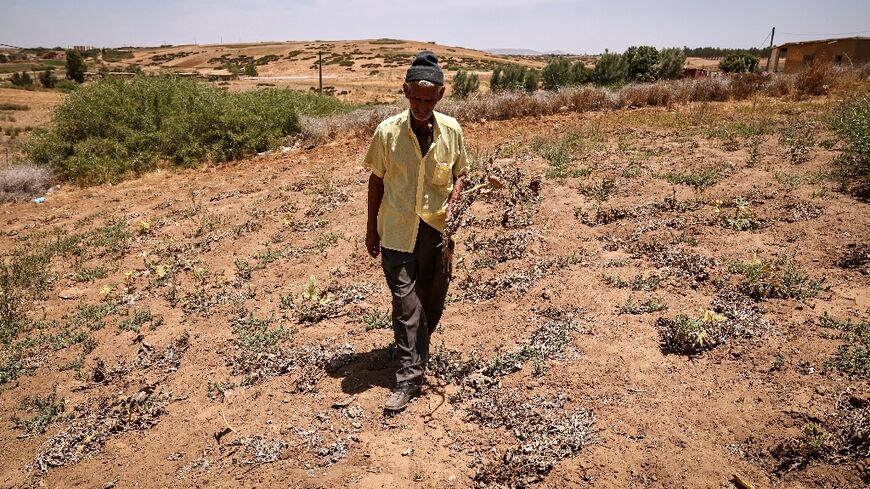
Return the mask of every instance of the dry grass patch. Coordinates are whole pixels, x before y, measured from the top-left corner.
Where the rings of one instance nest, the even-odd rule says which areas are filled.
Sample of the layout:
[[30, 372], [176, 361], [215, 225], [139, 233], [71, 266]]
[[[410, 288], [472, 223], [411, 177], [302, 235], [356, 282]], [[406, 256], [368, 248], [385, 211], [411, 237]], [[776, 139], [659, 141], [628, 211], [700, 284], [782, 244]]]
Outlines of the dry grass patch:
[[0, 171], [0, 202], [24, 202], [44, 194], [51, 186], [54, 179], [52, 171], [44, 166], [26, 164], [7, 168]]

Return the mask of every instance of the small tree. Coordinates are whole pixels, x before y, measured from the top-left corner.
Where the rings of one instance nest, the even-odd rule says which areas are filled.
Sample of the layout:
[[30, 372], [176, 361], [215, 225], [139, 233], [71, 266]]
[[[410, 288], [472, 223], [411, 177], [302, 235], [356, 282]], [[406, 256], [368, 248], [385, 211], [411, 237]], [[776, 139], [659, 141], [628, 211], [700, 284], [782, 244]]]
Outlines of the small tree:
[[258, 76], [258, 72], [256, 66], [253, 64], [247, 64], [244, 68], [243, 73], [245, 76], [249, 76], [253, 77]]
[[668, 48], [660, 51], [658, 64], [656, 66], [656, 74], [658, 79], [675, 79], [681, 77], [687, 56], [682, 48]]
[[510, 64], [506, 66], [498, 67], [494, 70], [492, 79], [490, 86], [492, 91], [517, 90], [524, 89], [528, 71], [524, 66]]
[[453, 78], [452, 83], [452, 92], [451, 96], [456, 98], [463, 99], [479, 91], [479, 80], [477, 74], [473, 73], [469, 75], [465, 71], [460, 69]]
[[9, 60], [8, 56], [6, 54], [2, 53], [0, 53], [0, 63], [7, 63]]
[[69, 79], [79, 83], [83, 83], [86, 69], [86, 65], [83, 58], [79, 52], [75, 50], [66, 50], [66, 77]]
[[600, 56], [596, 63], [593, 75], [594, 82], [599, 85], [617, 85], [623, 83], [627, 76], [627, 65], [623, 56], [615, 53], [611, 53], [606, 50], [604, 54]]
[[659, 54], [656, 48], [651, 46], [632, 46], [625, 51], [624, 56], [628, 69], [627, 73], [629, 81], [640, 82], [650, 82], [655, 81], [657, 75], [656, 71], [656, 67], [659, 61]]
[[55, 87], [56, 80], [53, 74], [53, 68], [49, 68], [43, 71], [42, 71], [39, 77], [40, 84], [45, 88], [51, 89]]
[[542, 71], [541, 76], [543, 80], [543, 87], [548, 90], [555, 90], [561, 87], [572, 85], [574, 84], [574, 75], [571, 62], [565, 57], [560, 56], [556, 57], [552, 57]]
[[754, 72], [758, 69], [759, 57], [747, 52], [731, 52], [720, 62], [719, 67], [723, 72], [731, 73]]

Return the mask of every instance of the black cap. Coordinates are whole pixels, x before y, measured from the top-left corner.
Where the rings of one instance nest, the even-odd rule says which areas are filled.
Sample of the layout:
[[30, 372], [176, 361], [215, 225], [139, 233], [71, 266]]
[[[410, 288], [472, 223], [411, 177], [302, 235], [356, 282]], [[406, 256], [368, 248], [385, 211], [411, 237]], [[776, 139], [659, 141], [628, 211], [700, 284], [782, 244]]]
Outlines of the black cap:
[[406, 75], [405, 82], [409, 82], [423, 80], [439, 85], [444, 85], [444, 77], [443, 72], [438, 64], [438, 58], [433, 52], [426, 50], [417, 54], [411, 66], [408, 70]]

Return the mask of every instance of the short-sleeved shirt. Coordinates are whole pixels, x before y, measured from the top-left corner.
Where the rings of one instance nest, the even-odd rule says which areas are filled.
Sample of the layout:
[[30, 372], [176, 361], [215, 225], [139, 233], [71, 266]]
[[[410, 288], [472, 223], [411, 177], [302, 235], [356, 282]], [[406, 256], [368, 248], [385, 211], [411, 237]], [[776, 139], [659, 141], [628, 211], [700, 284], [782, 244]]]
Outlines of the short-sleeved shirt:
[[467, 156], [461, 127], [455, 119], [438, 112], [434, 113], [433, 141], [426, 155], [422, 156], [419, 144], [410, 124], [410, 110], [405, 111], [385, 120], [378, 126], [363, 164], [369, 170], [384, 181], [384, 194], [378, 214], [378, 230], [383, 248], [412, 253], [414, 248], [420, 219], [439, 231], [444, 231], [447, 206], [455, 178], [464, 175], [468, 168]]

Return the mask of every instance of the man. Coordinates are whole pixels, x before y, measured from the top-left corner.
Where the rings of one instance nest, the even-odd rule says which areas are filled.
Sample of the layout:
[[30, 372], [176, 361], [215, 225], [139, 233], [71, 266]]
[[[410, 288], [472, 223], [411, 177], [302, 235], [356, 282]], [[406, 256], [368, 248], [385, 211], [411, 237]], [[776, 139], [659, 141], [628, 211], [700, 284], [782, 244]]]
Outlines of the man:
[[449, 268], [451, 248], [445, 251], [442, 246], [442, 234], [452, 206], [460, 197], [468, 164], [461, 128], [455, 119], [433, 111], [444, 94], [444, 76], [435, 53], [423, 51], [416, 56], [406, 75], [403, 91], [409, 102], [409, 109], [384, 121], [378, 126], [363, 165], [371, 171], [368, 187], [368, 216], [365, 247], [372, 257], [382, 256], [382, 266], [392, 297], [392, 324], [401, 367], [396, 374], [396, 388], [385, 402], [385, 410], [401, 411], [413, 397], [419, 395], [429, 354], [429, 339], [441, 319], [451, 272]]

